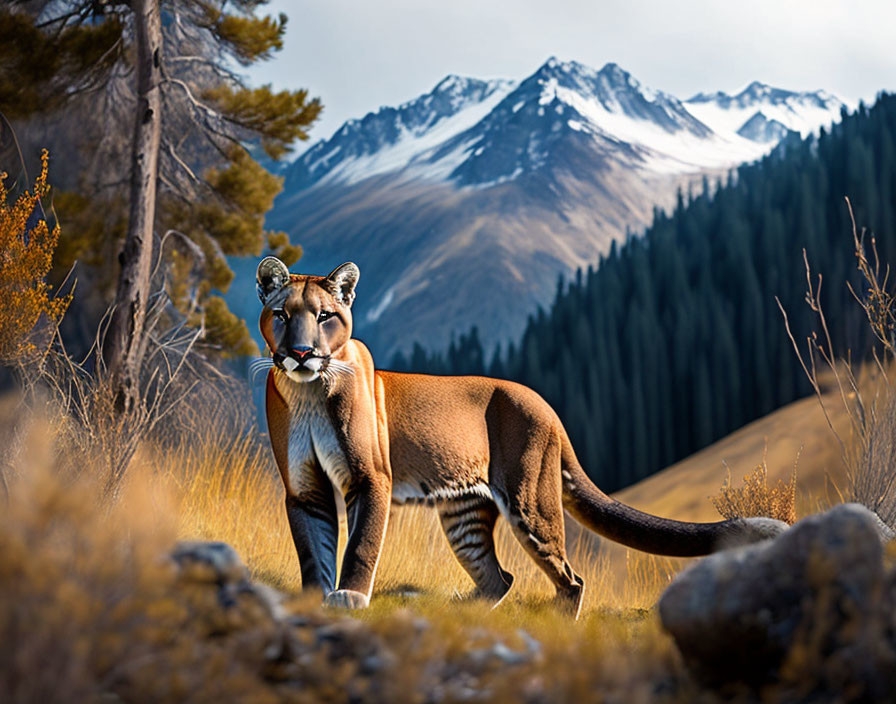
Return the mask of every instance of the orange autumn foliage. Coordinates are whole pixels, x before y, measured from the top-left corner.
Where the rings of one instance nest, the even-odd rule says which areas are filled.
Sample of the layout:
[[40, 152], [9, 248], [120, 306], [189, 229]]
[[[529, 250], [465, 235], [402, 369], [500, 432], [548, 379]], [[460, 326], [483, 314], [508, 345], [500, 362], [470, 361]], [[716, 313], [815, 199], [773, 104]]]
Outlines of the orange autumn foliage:
[[45, 149], [41, 157], [41, 171], [36, 180], [32, 191], [26, 191], [10, 204], [5, 173], [0, 173], [0, 362], [7, 364], [23, 363], [39, 358], [48, 346], [52, 332], [64, 313], [70, 301], [71, 296], [53, 296], [45, 278], [51, 269], [53, 256], [59, 236], [59, 224], [50, 229], [45, 219], [41, 219], [29, 229], [29, 220], [34, 212], [41, 208], [41, 201], [48, 193], [48, 155]]

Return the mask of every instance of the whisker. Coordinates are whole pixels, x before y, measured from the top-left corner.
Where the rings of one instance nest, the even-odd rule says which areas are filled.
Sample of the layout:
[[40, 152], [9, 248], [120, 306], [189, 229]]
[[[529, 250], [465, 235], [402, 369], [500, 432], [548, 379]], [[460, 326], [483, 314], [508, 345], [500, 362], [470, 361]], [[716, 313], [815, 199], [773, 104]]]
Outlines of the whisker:
[[339, 376], [349, 376], [354, 375], [355, 369], [353, 365], [335, 360], [330, 359], [321, 371], [321, 377], [328, 383], [333, 383]]
[[355, 373], [355, 369], [353, 365], [346, 363], [338, 361], [331, 361], [327, 367], [330, 368], [335, 372], [339, 374], [343, 374], [352, 375]]
[[259, 357], [250, 362], [248, 370], [249, 381], [251, 386], [256, 385], [259, 375], [273, 367], [273, 361], [271, 358], [263, 357]]

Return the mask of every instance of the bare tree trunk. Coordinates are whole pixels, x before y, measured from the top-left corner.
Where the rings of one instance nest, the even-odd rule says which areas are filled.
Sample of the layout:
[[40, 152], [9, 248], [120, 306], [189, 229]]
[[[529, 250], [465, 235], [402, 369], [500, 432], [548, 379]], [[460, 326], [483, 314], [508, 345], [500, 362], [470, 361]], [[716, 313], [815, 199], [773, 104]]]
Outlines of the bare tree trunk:
[[121, 269], [111, 321], [103, 342], [102, 356], [115, 397], [115, 408], [120, 412], [133, 406], [138, 397], [140, 365], [145, 348], [144, 327], [149, 296], [153, 247], [153, 234], [161, 127], [161, 102], [160, 71], [162, 38], [159, 0], [131, 0], [136, 44], [137, 106], [132, 150], [129, 222], [124, 246], [119, 258]]

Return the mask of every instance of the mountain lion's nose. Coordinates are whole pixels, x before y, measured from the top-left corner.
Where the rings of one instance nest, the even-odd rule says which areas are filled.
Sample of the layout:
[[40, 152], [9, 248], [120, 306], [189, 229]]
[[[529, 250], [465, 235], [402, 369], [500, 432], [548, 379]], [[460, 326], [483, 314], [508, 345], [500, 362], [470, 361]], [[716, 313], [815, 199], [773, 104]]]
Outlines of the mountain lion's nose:
[[313, 348], [309, 346], [298, 346], [292, 348], [292, 352], [302, 361], [303, 361], [312, 354]]

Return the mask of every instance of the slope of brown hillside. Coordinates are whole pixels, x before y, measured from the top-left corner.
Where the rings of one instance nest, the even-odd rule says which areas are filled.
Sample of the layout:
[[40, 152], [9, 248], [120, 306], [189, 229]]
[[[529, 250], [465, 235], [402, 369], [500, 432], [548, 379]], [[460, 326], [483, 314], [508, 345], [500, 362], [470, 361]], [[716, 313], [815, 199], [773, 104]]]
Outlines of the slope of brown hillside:
[[[722, 520], [709, 498], [718, 494], [730, 470], [732, 483], [735, 487], [766, 458], [769, 484], [789, 478], [797, 457], [797, 512], [798, 518], [841, 500], [846, 490], [846, 472], [841, 459], [841, 449], [816, 397], [812, 396], [794, 402], [755, 421], [688, 458], [614, 495], [618, 499], [643, 511], [679, 520], [714, 521]], [[642, 570], [646, 558], [641, 554], [604, 539], [601, 543], [602, 560], [609, 570], [606, 584], [618, 590], [632, 580], [633, 565]], [[825, 394], [825, 404], [832, 424], [842, 438], [849, 438], [849, 419], [835, 389]], [[656, 565], [658, 571], [670, 576], [689, 561], [681, 559], [649, 558], [646, 563]]]
[[[769, 481], [787, 480], [798, 456], [797, 475], [798, 510], [801, 514], [811, 510], [826, 497], [835, 498], [838, 490], [845, 491], [846, 475], [842, 462], [840, 444], [828, 424], [817, 398], [813, 396], [799, 400], [755, 421], [690, 457], [616, 494], [616, 498], [644, 511], [682, 520], [712, 521], [720, 518], [708, 497], [717, 495], [730, 467], [732, 482], [736, 485], [766, 457]], [[830, 390], [824, 399], [831, 422], [842, 438], [848, 437], [849, 421], [844, 408], [834, 392]]]

